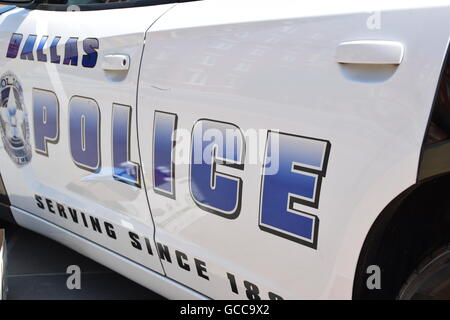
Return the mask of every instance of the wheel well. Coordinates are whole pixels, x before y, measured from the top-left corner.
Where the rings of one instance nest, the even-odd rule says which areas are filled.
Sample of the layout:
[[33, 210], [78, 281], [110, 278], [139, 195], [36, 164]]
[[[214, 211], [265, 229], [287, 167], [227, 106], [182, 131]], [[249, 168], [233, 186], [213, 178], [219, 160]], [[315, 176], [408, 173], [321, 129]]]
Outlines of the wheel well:
[[[404, 282], [422, 260], [432, 251], [450, 241], [450, 174], [446, 174], [428, 180], [415, 185], [401, 194], [388, 205], [379, 216], [368, 233], [361, 251], [355, 275], [353, 289], [353, 299], [395, 299]], [[366, 271], [369, 265], [379, 265], [381, 272], [381, 289], [368, 290], [366, 283], [370, 275]]]

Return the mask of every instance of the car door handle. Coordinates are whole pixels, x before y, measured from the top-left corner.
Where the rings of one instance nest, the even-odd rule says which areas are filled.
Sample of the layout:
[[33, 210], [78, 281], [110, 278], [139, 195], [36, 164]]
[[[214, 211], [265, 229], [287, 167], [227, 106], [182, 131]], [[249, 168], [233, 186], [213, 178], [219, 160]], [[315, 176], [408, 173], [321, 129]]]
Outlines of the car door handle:
[[102, 63], [101, 65], [103, 70], [108, 71], [125, 71], [129, 70], [130, 66], [130, 58], [128, 55], [122, 54], [113, 54], [111, 55], [107, 55], [103, 57]]
[[363, 64], [386, 65], [398, 65], [402, 62], [404, 54], [404, 47], [402, 43], [394, 41], [372, 40], [360, 40], [354, 41], [343, 42], [338, 45], [336, 52], [336, 62], [344, 64]]

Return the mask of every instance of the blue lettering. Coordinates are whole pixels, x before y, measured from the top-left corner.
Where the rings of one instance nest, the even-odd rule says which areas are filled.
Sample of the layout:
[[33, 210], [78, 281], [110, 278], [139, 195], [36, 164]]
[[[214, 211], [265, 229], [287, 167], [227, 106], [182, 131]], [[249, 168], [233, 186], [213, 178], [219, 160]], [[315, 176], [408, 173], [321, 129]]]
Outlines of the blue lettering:
[[[269, 131], [261, 186], [262, 190], [260, 210], [260, 229], [314, 248], [317, 248], [317, 237], [319, 220], [317, 216], [303, 211], [297, 205], [304, 205], [309, 207], [318, 208], [321, 180], [325, 175], [330, 147], [330, 143], [325, 141]], [[274, 171], [274, 164], [279, 166]]]
[[93, 68], [96, 64], [98, 56], [96, 49], [100, 48], [99, 47], [99, 43], [98, 39], [92, 38], [88, 38], [83, 41], [83, 50], [84, 50], [86, 54], [82, 56], [82, 63], [83, 67]]
[[204, 210], [230, 219], [235, 219], [239, 215], [241, 206], [242, 184], [241, 178], [220, 172], [217, 167], [223, 165], [242, 170], [244, 169], [245, 147], [245, 141], [239, 128], [232, 124], [208, 120], [200, 120], [194, 126], [192, 134], [192, 145], [190, 179], [191, 194], [196, 204]]
[[97, 102], [92, 99], [75, 96], [71, 98], [69, 105], [69, 137], [71, 153], [74, 163], [84, 169], [97, 173], [100, 168], [100, 111]]
[[34, 44], [35, 44], [37, 36], [35, 35], [29, 35], [25, 43], [21, 53], [21, 57], [20, 58], [24, 60], [34, 60], [33, 53]]
[[35, 142], [35, 150], [39, 153], [48, 156], [47, 142], [57, 143], [59, 136], [59, 103], [56, 94], [50, 91], [38, 89], [33, 89], [32, 93], [33, 99], [33, 118]]
[[158, 111], [155, 111], [154, 120], [153, 149], [153, 187], [155, 192], [165, 195], [171, 198], [175, 199], [175, 183], [174, 179], [175, 175], [175, 170], [173, 154], [175, 146], [175, 136], [174, 136], [177, 124], [177, 115]]
[[113, 176], [116, 180], [136, 186], [140, 188], [140, 168], [139, 164], [130, 161], [130, 148], [131, 114], [131, 107], [125, 105], [113, 104], [112, 127], [112, 146], [113, 168]]
[[78, 62], [78, 53], [77, 44], [78, 38], [74, 37], [72, 37], [68, 39], [68, 40], [65, 44], [65, 55], [64, 59], [63, 64], [68, 65], [72, 65], [77, 66]]
[[20, 45], [23, 38], [23, 34], [13, 33], [10, 40], [8, 48], [6, 57], [11, 58], [15, 58], [17, 57]]

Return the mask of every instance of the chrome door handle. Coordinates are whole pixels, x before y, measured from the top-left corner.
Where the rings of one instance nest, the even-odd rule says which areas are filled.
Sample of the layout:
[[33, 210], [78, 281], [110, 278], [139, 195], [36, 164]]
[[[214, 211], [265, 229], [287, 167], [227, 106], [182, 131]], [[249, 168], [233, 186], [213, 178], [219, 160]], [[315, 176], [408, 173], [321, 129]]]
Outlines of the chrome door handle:
[[402, 62], [404, 54], [404, 47], [402, 43], [394, 41], [374, 40], [359, 40], [355, 41], [342, 42], [338, 46], [336, 52], [336, 62], [344, 64], [363, 64], [386, 65], [398, 65]]
[[104, 56], [102, 62], [101, 66], [103, 70], [108, 71], [125, 71], [129, 70], [130, 66], [130, 58], [128, 55], [122, 54], [111, 54], [113, 55], [108, 55]]

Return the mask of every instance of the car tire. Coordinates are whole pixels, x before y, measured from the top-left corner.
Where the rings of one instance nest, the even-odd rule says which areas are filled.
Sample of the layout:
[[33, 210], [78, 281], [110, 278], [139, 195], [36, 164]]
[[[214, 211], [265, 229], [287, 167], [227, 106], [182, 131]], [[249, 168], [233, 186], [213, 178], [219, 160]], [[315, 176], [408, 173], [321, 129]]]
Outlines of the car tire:
[[398, 294], [397, 299], [402, 300], [450, 300], [450, 243], [436, 250], [429, 256], [424, 259], [408, 278]]

